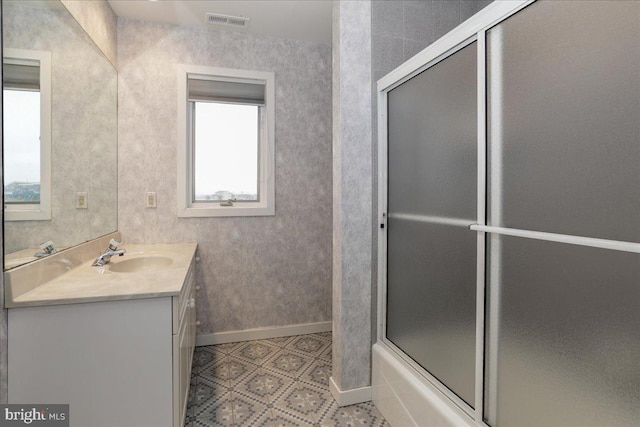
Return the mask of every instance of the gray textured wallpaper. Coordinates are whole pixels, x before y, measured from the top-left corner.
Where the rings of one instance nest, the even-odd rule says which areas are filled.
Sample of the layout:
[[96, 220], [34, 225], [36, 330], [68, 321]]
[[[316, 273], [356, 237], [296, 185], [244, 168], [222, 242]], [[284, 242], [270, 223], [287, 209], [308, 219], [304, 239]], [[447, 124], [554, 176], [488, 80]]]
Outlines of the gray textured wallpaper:
[[333, 361], [332, 378], [342, 391], [370, 385], [371, 339], [371, 293], [372, 289], [371, 246], [372, 179], [371, 132], [371, 3], [362, 1], [342, 1], [333, 3], [333, 137], [334, 209], [333, 304]]
[[489, 4], [492, 0], [372, 0], [372, 67], [374, 74], [374, 82], [422, 50]]
[[107, 58], [117, 67], [117, 17], [106, 0], [93, 0], [89, 1], [67, 0], [60, 0], [79, 23], [91, 37]]
[[[331, 112], [331, 47], [327, 45], [259, 37], [233, 32], [172, 26], [119, 18], [118, 24], [119, 104], [119, 227], [126, 243], [147, 243], [197, 241], [199, 245], [198, 253], [201, 260], [197, 267], [199, 332], [201, 334], [331, 320], [332, 201]], [[276, 80], [276, 174], [276, 217], [215, 218], [176, 218], [177, 68], [178, 63], [275, 72]], [[157, 209], [146, 209], [144, 204], [146, 191], [157, 191]]]

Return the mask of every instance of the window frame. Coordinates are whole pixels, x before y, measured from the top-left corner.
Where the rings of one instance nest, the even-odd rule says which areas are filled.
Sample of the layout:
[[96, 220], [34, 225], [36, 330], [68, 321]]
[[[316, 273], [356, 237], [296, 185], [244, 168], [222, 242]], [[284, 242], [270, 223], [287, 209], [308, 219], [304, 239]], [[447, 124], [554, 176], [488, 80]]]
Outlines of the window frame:
[[[256, 167], [256, 176], [259, 177], [261, 172], [260, 157], [259, 159], [261, 146], [266, 140], [266, 135], [264, 135], [264, 128], [263, 124], [266, 123], [266, 110], [264, 106], [250, 104], [246, 105], [255, 108], [256, 128], [255, 153], [257, 154]], [[200, 200], [196, 199], [197, 193], [195, 190], [195, 176], [196, 169], [195, 165], [196, 159], [196, 135], [191, 131], [188, 137], [191, 145], [194, 149], [191, 155], [190, 159], [194, 166], [191, 172], [192, 174], [193, 184], [190, 189], [192, 203], [197, 206], [212, 202], [209, 200]], [[197, 104], [237, 105], [235, 103], [216, 101], [206, 102], [208, 101], [188, 101], [188, 120], [191, 126], [190, 130], [192, 131], [196, 129]], [[256, 203], [260, 202], [261, 196], [261, 188], [258, 184], [256, 189], [257, 200], [238, 200], [233, 203]]]
[[[178, 64], [177, 89], [178, 132], [177, 137], [177, 217], [224, 217], [247, 216], [275, 216], [275, 77], [274, 72], [254, 71], [182, 64]], [[265, 86], [265, 105], [259, 109], [258, 120], [259, 131], [258, 148], [258, 191], [259, 201], [239, 201], [229, 206], [222, 205], [226, 201], [195, 201], [194, 188], [194, 150], [192, 102], [188, 101], [188, 80], [190, 76], [199, 79], [230, 82], [261, 84]]]
[[34, 62], [39, 62], [40, 106], [40, 203], [16, 203], [4, 204], [4, 217], [6, 221], [52, 220], [51, 196], [52, 178], [52, 121], [51, 117], [52, 89], [51, 78], [52, 74], [51, 67], [51, 52], [46, 51], [4, 48], [3, 53], [3, 62], [19, 64]]

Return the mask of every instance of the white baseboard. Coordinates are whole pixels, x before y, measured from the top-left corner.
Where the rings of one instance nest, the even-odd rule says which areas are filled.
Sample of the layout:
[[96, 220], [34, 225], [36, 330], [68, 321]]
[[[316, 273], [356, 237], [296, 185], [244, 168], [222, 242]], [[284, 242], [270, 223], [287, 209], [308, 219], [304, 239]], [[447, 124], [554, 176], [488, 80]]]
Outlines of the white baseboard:
[[196, 346], [204, 346], [246, 341], [307, 334], [323, 332], [327, 332], [332, 330], [332, 321], [322, 322], [293, 325], [273, 327], [258, 328], [238, 331], [233, 331], [199, 335], [196, 338]]
[[372, 390], [371, 386], [362, 387], [348, 390], [340, 390], [334, 381], [333, 377], [329, 377], [329, 390], [340, 407], [371, 401], [372, 399]]

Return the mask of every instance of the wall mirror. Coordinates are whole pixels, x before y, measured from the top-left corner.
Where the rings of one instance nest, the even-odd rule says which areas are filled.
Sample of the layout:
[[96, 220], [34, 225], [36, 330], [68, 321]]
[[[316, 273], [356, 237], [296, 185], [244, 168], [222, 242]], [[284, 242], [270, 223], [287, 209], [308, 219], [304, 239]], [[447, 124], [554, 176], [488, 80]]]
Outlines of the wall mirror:
[[60, 1], [29, 1], [3, 0], [2, 5], [3, 66], [3, 135], [4, 229], [5, 270], [27, 263], [47, 255], [46, 242], [52, 242], [54, 248], [59, 251], [117, 230], [117, 71]]

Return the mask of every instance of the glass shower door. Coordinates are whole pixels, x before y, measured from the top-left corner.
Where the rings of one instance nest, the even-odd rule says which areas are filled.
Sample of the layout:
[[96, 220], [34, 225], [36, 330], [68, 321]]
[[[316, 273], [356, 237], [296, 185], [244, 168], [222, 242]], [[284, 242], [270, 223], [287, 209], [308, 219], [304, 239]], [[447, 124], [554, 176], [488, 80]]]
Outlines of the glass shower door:
[[387, 302], [386, 338], [468, 404], [474, 407], [476, 307], [476, 233], [469, 230], [469, 225], [476, 222], [477, 194], [477, 49], [474, 41], [388, 92], [388, 145]]
[[[485, 366], [485, 420], [494, 427], [525, 426], [640, 426], [640, 254], [628, 249], [625, 242], [640, 242], [640, 2], [623, 1], [542, 1], [535, 3], [487, 31], [488, 149], [488, 226], [503, 228], [487, 235], [487, 319]], [[561, 237], [571, 239], [571, 244], [549, 240]]]

